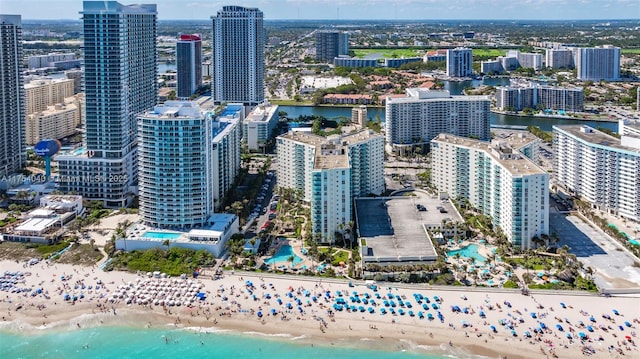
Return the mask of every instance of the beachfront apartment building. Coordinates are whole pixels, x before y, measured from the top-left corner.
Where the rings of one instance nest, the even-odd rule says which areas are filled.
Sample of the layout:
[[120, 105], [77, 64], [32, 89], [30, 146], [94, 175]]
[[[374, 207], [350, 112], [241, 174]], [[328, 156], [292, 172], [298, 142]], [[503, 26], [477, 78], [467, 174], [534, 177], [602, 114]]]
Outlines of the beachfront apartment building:
[[211, 149], [212, 120], [210, 116], [204, 116], [195, 102], [166, 101], [163, 105], [155, 106], [152, 111], [147, 111], [138, 116], [138, 152], [139, 204], [141, 219], [145, 224], [155, 228], [183, 229], [197, 228], [205, 224], [213, 210], [213, 181], [215, 176], [211, 159]]
[[592, 208], [640, 222], [640, 152], [640, 130], [637, 126], [625, 129], [628, 125], [621, 123], [620, 132], [623, 136], [619, 139], [585, 125], [553, 126], [554, 148], [556, 154], [554, 158], [553, 167], [556, 183], [574, 195], [591, 204]]
[[242, 124], [245, 119], [245, 109], [242, 103], [229, 103], [217, 113], [213, 112], [208, 112], [205, 116], [211, 116], [212, 120], [211, 125], [212, 129], [211, 138], [211, 159], [213, 166], [213, 173], [212, 182], [213, 188], [214, 210], [222, 210], [223, 201], [228, 192], [230, 191], [241, 168], [241, 145], [242, 135], [241, 128]]
[[177, 84], [177, 98], [187, 99], [191, 97], [202, 83], [202, 42], [200, 34], [181, 34], [176, 44], [176, 62]]
[[352, 219], [352, 200], [356, 197], [367, 196], [371, 194], [379, 195], [385, 190], [384, 175], [384, 138], [369, 130], [362, 130], [351, 134], [324, 137], [301, 131], [292, 131], [277, 138], [278, 187], [302, 191], [303, 200], [311, 204], [311, 212], [313, 233], [320, 236], [320, 241], [327, 243], [334, 240], [336, 231], [340, 232]]
[[500, 86], [496, 88], [495, 98], [497, 108], [504, 111], [522, 111], [524, 108], [562, 111], [571, 112], [580, 112], [584, 110], [584, 96], [583, 89], [578, 87], [569, 87], [547, 86], [526, 81], [522, 82], [518, 82], [512, 81], [512, 85], [508, 86]]
[[603, 80], [610, 81], [615, 81], [620, 79], [620, 48], [610, 45], [606, 45], [590, 48], [574, 48], [574, 60], [577, 73], [577, 78], [582, 81], [599, 81]]
[[23, 72], [22, 24], [20, 15], [8, 15], [0, 14], [0, 84], [1, 88], [0, 105], [2, 109], [0, 116], [0, 187], [10, 181], [5, 181], [6, 176], [14, 174], [19, 171], [26, 162], [25, 133], [24, 123], [25, 119], [25, 103], [22, 70]]
[[454, 49], [448, 49], [446, 53], [446, 75], [449, 77], [467, 77], [473, 74], [472, 62], [473, 62], [472, 54], [472, 50], [469, 48], [465, 48], [459, 47]]
[[348, 33], [337, 31], [316, 31], [315, 36], [315, 41], [316, 59], [321, 61], [332, 62], [336, 58], [343, 55], [348, 55], [349, 51], [349, 37]]
[[34, 113], [47, 110], [49, 106], [64, 103], [65, 99], [74, 95], [74, 80], [70, 79], [46, 79], [42, 80], [35, 80], [24, 85], [26, 105], [26, 114], [30, 115]]
[[137, 115], [152, 109], [157, 102], [158, 93], [157, 72], [157, 13], [155, 4], [123, 5], [115, 1], [84, 1], [82, 15], [84, 33], [85, 85], [85, 133], [82, 147], [56, 156], [60, 180], [57, 184], [59, 191], [79, 193], [88, 200], [100, 201], [106, 207], [114, 208], [128, 206], [136, 193], [138, 149]]
[[265, 32], [263, 18], [263, 12], [258, 9], [239, 6], [224, 6], [212, 19], [213, 30], [212, 45], [212, 68], [211, 85], [212, 97], [215, 104], [220, 104], [224, 102], [242, 103], [248, 106], [256, 106], [264, 101], [264, 81], [265, 71], [264, 56]]
[[[492, 143], [442, 133], [431, 141], [431, 148], [433, 165], [432, 182], [439, 192], [444, 192], [451, 198], [465, 198], [482, 213], [490, 217], [494, 226], [499, 227], [514, 247], [524, 249], [533, 248], [533, 238], [549, 234], [549, 175], [542, 169], [506, 141], [500, 141]], [[526, 139], [521, 139], [523, 143], [529, 144]]]
[[486, 74], [500, 74], [504, 72], [504, 69], [501, 62], [497, 60], [494, 60], [490, 61], [482, 61], [481, 64], [481, 73]]
[[248, 149], [250, 151], [260, 151], [264, 150], [267, 142], [273, 134], [273, 131], [277, 128], [279, 119], [278, 110], [278, 105], [271, 105], [268, 103], [263, 103], [253, 109], [247, 116], [243, 122], [243, 141], [247, 143]]
[[467, 137], [471, 136], [487, 141], [490, 137], [490, 99], [485, 96], [451, 96], [448, 91], [435, 91], [418, 88], [406, 89], [407, 97], [395, 98], [389, 97], [386, 102], [386, 117], [385, 126], [387, 151], [392, 152], [406, 151], [416, 146], [428, 146], [431, 140], [441, 133], [447, 133]]

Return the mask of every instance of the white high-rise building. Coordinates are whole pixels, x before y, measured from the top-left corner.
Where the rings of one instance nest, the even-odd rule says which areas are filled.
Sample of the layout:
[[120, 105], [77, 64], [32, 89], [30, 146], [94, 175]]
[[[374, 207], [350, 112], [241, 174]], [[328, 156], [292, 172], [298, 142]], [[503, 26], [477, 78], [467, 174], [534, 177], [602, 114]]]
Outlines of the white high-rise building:
[[385, 123], [386, 135], [386, 145], [388, 151], [401, 151], [417, 145], [428, 145], [430, 141], [440, 133], [447, 133], [467, 137], [474, 137], [484, 140], [490, 139], [490, 99], [485, 96], [451, 96], [448, 91], [434, 91], [423, 89], [406, 89], [407, 97], [401, 98], [389, 98], [386, 102], [386, 119]]
[[546, 110], [559, 110], [571, 112], [581, 112], [584, 108], [584, 96], [582, 88], [570, 87], [546, 86], [526, 81], [518, 83], [512, 80], [512, 85], [508, 86], [500, 86], [496, 88], [495, 99], [496, 97], [496, 107], [501, 110], [516, 111], [521, 111], [526, 108], [533, 110], [539, 108]]
[[577, 72], [577, 79], [584, 81], [588, 80], [597, 81], [603, 80], [612, 81], [619, 80], [620, 76], [620, 48], [609, 45], [591, 48], [576, 48], [574, 54], [575, 65]]
[[262, 11], [256, 8], [250, 8], [239, 6], [223, 6], [216, 16], [212, 17], [213, 25], [213, 58], [212, 81], [211, 86], [214, 103], [219, 104], [223, 102], [237, 102], [252, 106], [259, 105], [264, 99], [264, 52], [265, 34]]
[[472, 61], [473, 63], [472, 54], [472, 50], [468, 48], [457, 48], [453, 49], [448, 49], [446, 56], [446, 75], [450, 77], [467, 77], [473, 75]]
[[545, 53], [546, 61], [546, 67], [557, 69], [560, 68], [566, 68], [566, 69], [574, 67], [573, 55], [573, 51], [570, 49], [546, 49], [546, 55]]
[[128, 205], [136, 192], [137, 174], [137, 115], [153, 108], [157, 101], [157, 35], [156, 31], [157, 13], [155, 4], [123, 5], [115, 1], [84, 1], [83, 6], [85, 78], [86, 128], [83, 148], [55, 156], [59, 166], [58, 188], [66, 192], [74, 191], [87, 199], [101, 201], [106, 207], [119, 207]]
[[278, 186], [302, 191], [303, 200], [311, 204], [311, 212], [313, 233], [321, 236], [321, 241], [325, 243], [336, 239], [335, 232], [352, 220], [352, 198], [373, 194], [380, 195], [384, 190], [384, 138], [369, 130], [364, 130], [348, 135], [334, 135], [327, 138], [303, 132], [290, 132], [277, 138]]
[[242, 123], [245, 118], [245, 114], [243, 105], [239, 103], [232, 103], [226, 105], [221, 112], [217, 114], [210, 112], [206, 115], [212, 117], [211, 157], [213, 165], [213, 183], [214, 209], [221, 210], [224, 198], [232, 187], [241, 167], [241, 144], [242, 134], [241, 129]]
[[272, 138], [273, 132], [277, 127], [279, 119], [278, 114], [278, 105], [271, 105], [267, 103], [263, 103], [252, 110], [243, 122], [243, 139], [247, 144], [249, 151], [258, 151], [264, 149], [268, 140]]
[[0, 14], [0, 85], [2, 89], [0, 99], [0, 140], [0, 184], [7, 181], [2, 179], [19, 171], [22, 167], [26, 160], [25, 135], [25, 104], [22, 72], [23, 68], [22, 35], [21, 15], [6, 15]]
[[499, 227], [514, 247], [523, 249], [532, 248], [532, 238], [549, 234], [549, 175], [526, 156], [518, 151], [516, 147], [531, 148], [525, 140], [512, 146], [504, 142], [491, 143], [447, 134], [441, 134], [431, 141], [431, 149], [433, 165], [432, 182], [439, 191], [447, 193], [450, 198], [465, 198], [480, 211], [491, 218], [494, 226]]
[[139, 206], [142, 221], [147, 225], [152, 227], [184, 230], [204, 226], [213, 211], [214, 202], [213, 187], [214, 173], [211, 159], [212, 147], [211, 137], [212, 129], [212, 120], [210, 116], [204, 116], [195, 102], [168, 101], [138, 116], [138, 137]]
[[588, 202], [596, 209], [631, 219], [640, 222], [640, 127], [622, 124], [621, 139], [609, 135], [585, 125], [553, 126], [555, 156], [553, 169], [557, 183], [573, 194]]

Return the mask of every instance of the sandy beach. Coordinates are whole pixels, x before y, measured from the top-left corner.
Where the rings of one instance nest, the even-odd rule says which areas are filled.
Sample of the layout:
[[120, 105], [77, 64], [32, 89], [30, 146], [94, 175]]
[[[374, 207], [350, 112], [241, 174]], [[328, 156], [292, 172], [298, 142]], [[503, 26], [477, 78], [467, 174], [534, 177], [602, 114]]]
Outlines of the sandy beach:
[[198, 278], [158, 278], [123, 272], [104, 272], [98, 268], [55, 264], [0, 261], [3, 276], [0, 306], [0, 330], [26, 334], [47, 330], [73, 330], [90, 326], [110, 325], [147, 327], [172, 326], [203, 330], [207, 328], [226, 329], [242, 333], [287, 334], [312, 344], [333, 344], [384, 350], [425, 349], [430, 353], [515, 358], [548, 357], [573, 358], [587, 355], [602, 358], [640, 358], [636, 334], [640, 321], [640, 297], [606, 297], [565, 293], [523, 295], [516, 292], [465, 291], [463, 287], [448, 289], [378, 283], [376, 291], [364, 285], [349, 286], [348, 282], [309, 277], [261, 276], [244, 273], [226, 273], [222, 279]]

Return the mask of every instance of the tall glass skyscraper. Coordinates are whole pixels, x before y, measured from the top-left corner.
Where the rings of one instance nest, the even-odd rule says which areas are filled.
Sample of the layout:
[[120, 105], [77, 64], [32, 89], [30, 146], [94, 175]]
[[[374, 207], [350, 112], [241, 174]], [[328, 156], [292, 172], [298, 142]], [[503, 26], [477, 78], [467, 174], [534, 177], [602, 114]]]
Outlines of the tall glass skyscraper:
[[265, 32], [263, 24], [263, 12], [256, 8], [249, 8], [238, 6], [224, 6], [213, 19], [213, 43], [212, 96], [215, 104], [226, 102], [239, 102], [245, 105], [254, 106], [264, 101], [264, 54]]
[[24, 91], [22, 73], [23, 62], [22, 43], [22, 28], [20, 15], [0, 15], [0, 109], [0, 166], [0, 182], [6, 182], [2, 178], [15, 173], [20, 169], [25, 161], [25, 112]]
[[177, 83], [177, 95], [179, 98], [186, 99], [193, 95], [197, 89], [202, 83], [202, 42], [200, 34], [182, 34], [176, 44]]
[[157, 99], [157, 56], [156, 43], [157, 13], [155, 4], [123, 5], [115, 1], [83, 1], [84, 52], [85, 66], [86, 122], [85, 145], [83, 150], [57, 156], [59, 167], [58, 185], [61, 191], [74, 191], [88, 199], [102, 201], [106, 207], [126, 206], [132, 198], [137, 180], [137, 114], [154, 107]]

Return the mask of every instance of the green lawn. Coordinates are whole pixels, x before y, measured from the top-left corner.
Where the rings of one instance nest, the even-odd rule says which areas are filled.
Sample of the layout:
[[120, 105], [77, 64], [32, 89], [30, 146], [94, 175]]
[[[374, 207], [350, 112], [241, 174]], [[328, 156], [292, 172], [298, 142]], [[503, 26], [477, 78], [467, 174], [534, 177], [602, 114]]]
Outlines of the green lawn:
[[640, 54], [640, 48], [622, 48], [621, 51], [622, 54]]
[[399, 58], [404, 57], [406, 58], [419, 56], [419, 52], [415, 49], [399, 49], [377, 48], [372, 48], [370, 49], [354, 49], [355, 56], [359, 58], [363, 58], [368, 55], [373, 54], [379, 54], [385, 58]]
[[473, 56], [484, 56], [495, 57], [502, 56], [506, 55], [507, 51], [508, 50], [500, 49], [489, 49], [477, 48], [479, 49], [474, 48], [472, 51]]

